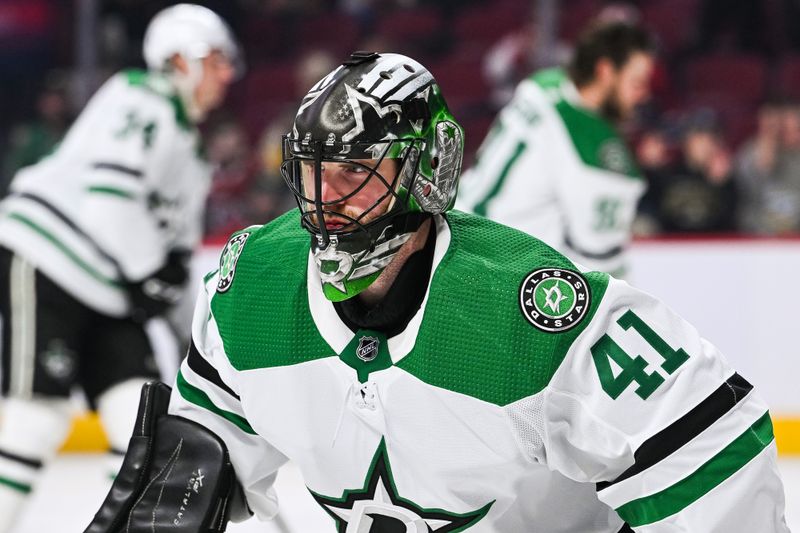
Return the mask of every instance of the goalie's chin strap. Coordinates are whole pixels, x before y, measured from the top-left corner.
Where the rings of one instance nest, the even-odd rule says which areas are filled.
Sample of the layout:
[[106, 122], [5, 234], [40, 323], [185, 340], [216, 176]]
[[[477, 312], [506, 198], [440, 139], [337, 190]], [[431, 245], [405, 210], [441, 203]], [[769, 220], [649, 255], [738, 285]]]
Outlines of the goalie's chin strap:
[[239, 486], [224, 442], [210, 430], [190, 420], [167, 414], [171, 389], [162, 383], [147, 383], [143, 388], [135, 427], [121, 468], [104, 502], [84, 533], [205, 533], [224, 532], [229, 520], [239, 521], [251, 515]]

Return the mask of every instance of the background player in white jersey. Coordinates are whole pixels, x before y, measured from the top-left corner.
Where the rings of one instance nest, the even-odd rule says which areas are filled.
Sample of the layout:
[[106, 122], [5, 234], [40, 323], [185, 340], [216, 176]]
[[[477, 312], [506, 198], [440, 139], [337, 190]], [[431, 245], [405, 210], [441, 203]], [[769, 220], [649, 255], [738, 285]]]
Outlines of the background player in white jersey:
[[560, 533], [788, 531], [768, 408], [745, 379], [730, 368], [718, 351], [662, 303], [603, 273], [584, 271], [536, 238], [480, 217], [453, 211], [464, 137], [430, 72], [413, 59], [401, 55], [358, 52], [314, 86], [301, 103], [291, 133], [285, 136], [283, 171], [300, 207], [266, 225], [235, 232], [222, 253], [219, 269], [209, 274], [195, 310], [192, 347], [180, 370], [167, 408], [166, 391], [146, 387], [140, 417], [117, 484], [86, 533], [110, 533], [118, 522], [128, 524], [131, 533], [157, 531], [190, 532], [222, 530], [232, 508], [244, 510], [241, 499], [230, 497], [231, 473], [235, 474], [250, 509], [265, 520], [278, 511], [272, 487], [278, 468], [289, 459], [299, 468], [315, 500], [331, 516], [332, 530], [369, 533], [404, 532]]
[[653, 65], [653, 44], [644, 30], [622, 23], [603, 23], [588, 29], [578, 40], [567, 71], [559, 68], [540, 71], [520, 83], [511, 102], [501, 111], [480, 149], [474, 166], [466, 172], [458, 206], [534, 235], [581, 264], [619, 276], [625, 273], [624, 250], [629, 241], [638, 201], [646, 185], [631, 155], [616, 129], [618, 121], [629, 118], [636, 107], [648, 97]]
[[144, 55], [149, 71], [127, 70], [114, 75], [94, 95], [55, 153], [33, 166], [20, 170], [11, 183], [9, 195], [0, 203], [0, 314], [3, 326], [2, 363], [2, 415], [0, 419], [0, 532], [8, 531], [24, 497], [31, 491], [43, 463], [57, 450], [70, 425], [68, 398], [73, 386], [80, 385], [99, 414], [113, 448], [124, 451], [133, 423], [134, 410], [143, 381], [158, 375], [143, 322], [168, 310], [180, 295], [187, 277], [189, 256], [202, 237], [203, 208], [210, 183], [210, 168], [202, 156], [201, 140], [195, 124], [222, 103], [237, 68], [238, 47], [227, 25], [217, 14], [201, 6], [182, 4], [160, 11], [149, 24], [144, 40]]

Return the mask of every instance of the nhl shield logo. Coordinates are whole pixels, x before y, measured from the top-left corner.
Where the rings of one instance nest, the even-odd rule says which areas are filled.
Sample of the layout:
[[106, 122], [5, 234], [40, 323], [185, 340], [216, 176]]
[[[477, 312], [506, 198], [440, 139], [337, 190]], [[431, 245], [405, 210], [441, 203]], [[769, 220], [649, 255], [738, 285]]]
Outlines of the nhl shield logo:
[[365, 362], [373, 361], [377, 356], [379, 352], [379, 339], [371, 336], [365, 336], [360, 338], [356, 351], [356, 354], [359, 359]]
[[577, 325], [587, 313], [590, 305], [590, 295], [587, 282], [583, 276], [572, 270], [553, 268], [546, 268], [537, 270], [528, 274], [522, 283], [520, 290], [520, 306], [523, 316], [535, 327], [543, 331], [554, 333], [566, 331]]
[[219, 279], [217, 289], [218, 293], [226, 292], [231, 286], [233, 281], [237, 261], [242, 252], [244, 245], [250, 234], [249, 232], [245, 232], [232, 237], [228, 242], [223, 250], [220, 260], [219, 273]]

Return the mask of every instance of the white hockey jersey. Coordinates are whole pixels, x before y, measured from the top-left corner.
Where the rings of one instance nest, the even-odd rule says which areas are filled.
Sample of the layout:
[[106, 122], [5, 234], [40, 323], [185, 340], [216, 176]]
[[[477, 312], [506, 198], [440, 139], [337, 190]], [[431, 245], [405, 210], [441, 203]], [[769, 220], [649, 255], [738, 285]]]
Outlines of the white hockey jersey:
[[142, 280], [162, 266], [169, 251], [175, 248], [193, 249], [202, 237], [202, 219], [211, 176], [210, 166], [204, 160], [199, 132], [188, 120], [181, 102], [167, 81], [159, 76], [141, 71], [131, 70], [118, 73], [103, 85], [90, 101], [55, 152], [37, 164], [20, 170], [11, 183], [9, 196], [0, 203], [0, 243], [31, 262], [48, 277], [84, 304], [100, 312], [121, 317], [130, 311], [123, 282]]
[[192, 349], [180, 368], [169, 411], [205, 425], [224, 439], [252, 509], [263, 519], [277, 512], [277, 499], [271, 488], [278, 468], [289, 459], [299, 467], [315, 501], [331, 516], [331, 532], [616, 533], [620, 531], [716, 533], [786, 532], [783, 490], [776, 464], [776, 451], [768, 409], [749, 383], [728, 366], [722, 356], [689, 325], [656, 300], [603, 273], [581, 271], [555, 251], [530, 236], [476, 216], [455, 212], [436, 218], [437, 235], [431, 276], [424, 302], [404, 331], [390, 338], [377, 331], [350, 331], [325, 296], [296, 210], [267, 225], [235, 233], [222, 253], [219, 270], [209, 274], [195, 310]]
[[645, 189], [645, 184], [630, 153], [612, 125], [595, 113], [582, 106], [576, 88], [561, 69], [551, 69], [539, 72], [519, 85], [512, 100], [499, 114], [492, 129], [479, 150], [476, 164], [463, 175], [459, 192], [458, 208], [476, 213], [531, 234], [549, 244], [575, 261], [592, 269], [619, 275], [624, 273], [625, 261], [624, 252], [629, 240], [638, 201]]

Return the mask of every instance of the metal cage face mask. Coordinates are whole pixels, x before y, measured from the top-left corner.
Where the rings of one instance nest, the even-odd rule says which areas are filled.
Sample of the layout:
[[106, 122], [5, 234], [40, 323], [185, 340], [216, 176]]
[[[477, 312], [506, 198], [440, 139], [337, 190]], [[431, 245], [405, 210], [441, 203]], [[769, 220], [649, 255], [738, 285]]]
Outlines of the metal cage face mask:
[[356, 53], [313, 86], [302, 100], [291, 133], [284, 137], [282, 174], [295, 196], [301, 212], [303, 226], [312, 236], [312, 251], [319, 270], [326, 296], [335, 301], [350, 298], [368, 287], [391, 261], [397, 251], [430, 215], [448, 211], [455, 201], [463, 151], [463, 131], [451, 114], [431, 73], [411, 58], [397, 54]]
[[365, 144], [359, 143], [344, 145], [334, 143], [304, 142], [290, 136], [284, 136], [282, 174], [296, 198], [301, 214], [302, 225], [312, 234], [312, 250], [326, 297], [334, 301], [340, 301], [356, 295], [370, 285], [391, 261], [399, 248], [408, 240], [424, 219], [421, 213], [409, 211], [410, 191], [417, 173], [418, 155], [423, 142], [419, 139], [404, 139]]

